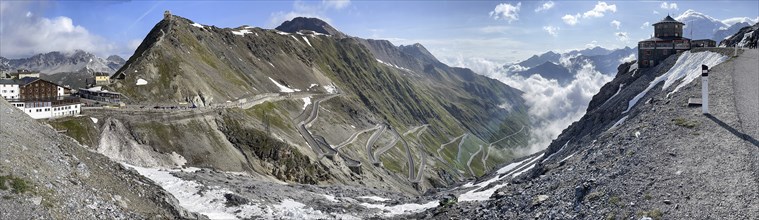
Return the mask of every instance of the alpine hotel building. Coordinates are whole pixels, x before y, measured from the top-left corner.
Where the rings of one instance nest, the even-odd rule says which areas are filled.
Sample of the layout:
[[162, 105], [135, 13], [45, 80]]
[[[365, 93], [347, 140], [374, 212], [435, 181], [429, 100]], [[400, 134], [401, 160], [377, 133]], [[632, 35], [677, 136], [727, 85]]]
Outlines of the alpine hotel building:
[[691, 49], [690, 39], [683, 37], [683, 29], [684, 23], [677, 21], [668, 15], [663, 20], [653, 24], [654, 28], [654, 36], [649, 39], [638, 42], [638, 55], [639, 67], [644, 68], [652, 67], [673, 54], [685, 51]]

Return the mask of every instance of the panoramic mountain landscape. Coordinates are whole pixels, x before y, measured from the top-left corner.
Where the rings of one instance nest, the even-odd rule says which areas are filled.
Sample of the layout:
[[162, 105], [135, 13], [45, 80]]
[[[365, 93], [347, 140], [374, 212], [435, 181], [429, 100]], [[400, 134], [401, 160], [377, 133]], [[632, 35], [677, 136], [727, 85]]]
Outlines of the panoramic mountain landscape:
[[[752, 2], [626, 2], [410, 2], [326, 0], [285, 2], [149, 2], [0, 2], [0, 96], [0, 219], [759, 219], [759, 114], [759, 34], [759, 4]], [[723, 5], [733, 12], [713, 9]]]

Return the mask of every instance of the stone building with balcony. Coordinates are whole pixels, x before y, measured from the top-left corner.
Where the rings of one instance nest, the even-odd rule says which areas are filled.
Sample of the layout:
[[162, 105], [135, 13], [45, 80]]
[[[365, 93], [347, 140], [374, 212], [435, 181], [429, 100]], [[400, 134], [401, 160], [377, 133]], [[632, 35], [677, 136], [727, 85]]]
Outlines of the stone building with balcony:
[[638, 42], [638, 63], [639, 67], [644, 68], [653, 67], [671, 55], [677, 53], [682, 52], [691, 48], [691, 39], [683, 37], [683, 29], [684, 23], [677, 21], [668, 15], [663, 20], [653, 24], [654, 28], [654, 36], [649, 39]]

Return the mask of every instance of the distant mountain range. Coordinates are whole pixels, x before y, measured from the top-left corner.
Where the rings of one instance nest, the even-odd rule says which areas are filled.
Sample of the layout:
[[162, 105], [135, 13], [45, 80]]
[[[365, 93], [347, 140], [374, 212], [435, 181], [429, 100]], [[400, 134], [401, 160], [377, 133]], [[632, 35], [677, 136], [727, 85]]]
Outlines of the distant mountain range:
[[42, 54], [38, 54], [27, 58], [11, 59], [0, 57], [0, 71], [13, 71], [17, 69], [24, 69], [41, 72], [47, 74], [54, 74], [68, 72], [106, 72], [110, 74], [116, 72], [126, 61], [122, 58], [116, 55], [110, 56], [104, 59], [86, 51], [78, 50], [69, 53], [56, 51]]
[[516, 74], [525, 77], [529, 77], [534, 74], [537, 74], [544, 78], [557, 80], [561, 85], [571, 81], [578, 70], [580, 70], [584, 64], [589, 63], [593, 65], [597, 71], [607, 75], [616, 74], [618, 66], [626, 61], [635, 60], [637, 56], [637, 48], [624, 47], [624, 48], [611, 50], [600, 47], [594, 47], [581, 50], [575, 50], [564, 53], [560, 53], [549, 51], [540, 55], [535, 55], [519, 63], [506, 65], [503, 67], [511, 74]]

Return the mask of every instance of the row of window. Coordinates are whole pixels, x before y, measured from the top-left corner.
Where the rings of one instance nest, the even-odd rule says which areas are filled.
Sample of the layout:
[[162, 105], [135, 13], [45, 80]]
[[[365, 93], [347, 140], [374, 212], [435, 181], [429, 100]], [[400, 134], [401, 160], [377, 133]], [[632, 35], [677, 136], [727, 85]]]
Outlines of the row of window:
[[[67, 110], [73, 109], [72, 108], [72, 106], [67, 106], [63, 107], [58, 107], [54, 108], [54, 111]], [[76, 109], [79, 107], [75, 105], [74, 104], [73, 108]]]
[[[68, 106], [64, 107], [52, 108], [53, 111], [69, 110], [72, 109], [71, 106]], [[37, 112], [48, 112], [52, 109], [50, 108], [45, 108], [43, 109], [34, 109], [36, 113]], [[14, 104], [14, 106], [19, 107], [23, 107], [23, 105], [21, 104]], [[27, 111], [31, 113], [33, 109], [30, 109]], [[74, 109], [76, 109], [79, 107], [75, 106], [74, 105]]]
[[10, 99], [16, 99], [16, 96], [3, 96], [3, 98], [7, 100]]
[[2, 93], [15, 93], [15, 90], [2, 90]]
[[672, 27], [676, 28], [680, 28], [681, 26], [679, 24], [675, 24], [674, 26], [667, 24], [662, 24], [664, 25], [659, 25], [655, 27], [659, 29], [668, 28], [672, 28]]

